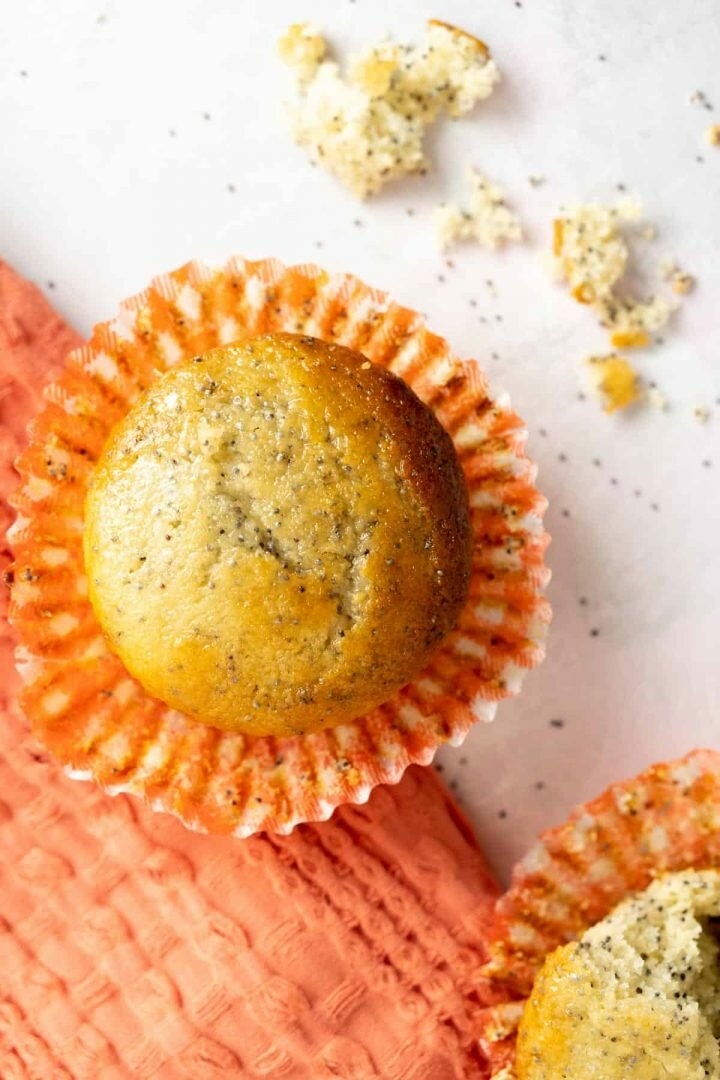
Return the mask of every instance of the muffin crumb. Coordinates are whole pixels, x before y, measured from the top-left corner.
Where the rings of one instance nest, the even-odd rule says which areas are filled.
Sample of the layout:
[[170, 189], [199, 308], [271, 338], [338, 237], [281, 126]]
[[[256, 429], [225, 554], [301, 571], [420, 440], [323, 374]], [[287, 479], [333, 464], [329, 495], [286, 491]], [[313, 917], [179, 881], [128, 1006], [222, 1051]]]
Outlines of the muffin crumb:
[[278, 41], [278, 53], [282, 60], [291, 68], [300, 82], [304, 83], [312, 79], [324, 57], [326, 52], [326, 42], [315, 25], [310, 23], [297, 23], [289, 26], [286, 32]]
[[637, 373], [630, 362], [614, 353], [606, 356], [593, 356], [587, 359], [596, 390], [601, 397], [605, 411], [609, 413], [624, 409], [641, 399], [641, 395]]
[[708, 111], [712, 111], [713, 107], [706, 94], [701, 90], [697, 89], [690, 95], [690, 103], [703, 108]]
[[679, 295], [685, 295], [691, 292], [695, 286], [695, 280], [693, 276], [685, 272], [679, 271], [672, 277], [671, 286], [674, 292]]
[[677, 260], [673, 258], [665, 258], [660, 265], [660, 270], [662, 278], [668, 283], [675, 294], [681, 296], [686, 295], [693, 291], [696, 285], [696, 280], [694, 276], [681, 268]]
[[713, 124], [705, 129], [704, 136], [706, 143], [711, 146], [716, 146], [720, 145], [720, 124]]
[[290, 127], [295, 141], [306, 149], [313, 163], [321, 165], [336, 176], [360, 199], [378, 192], [386, 183], [410, 173], [427, 171], [430, 164], [423, 147], [426, 130], [444, 114], [458, 119], [491, 93], [501, 77], [485, 43], [449, 24], [430, 19], [422, 42], [416, 46], [398, 44], [387, 40], [351, 58], [344, 77], [337, 62], [327, 56], [326, 42], [312, 24], [292, 24], [278, 43], [279, 54], [295, 74], [297, 96], [290, 107]]
[[467, 208], [461, 208], [453, 204], [443, 204], [435, 208], [433, 217], [437, 242], [443, 250], [459, 240], [475, 240], [482, 246], [494, 250], [504, 242], [521, 240], [523, 235], [519, 218], [506, 206], [503, 190], [471, 167], [467, 174], [470, 190], [470, 196]]

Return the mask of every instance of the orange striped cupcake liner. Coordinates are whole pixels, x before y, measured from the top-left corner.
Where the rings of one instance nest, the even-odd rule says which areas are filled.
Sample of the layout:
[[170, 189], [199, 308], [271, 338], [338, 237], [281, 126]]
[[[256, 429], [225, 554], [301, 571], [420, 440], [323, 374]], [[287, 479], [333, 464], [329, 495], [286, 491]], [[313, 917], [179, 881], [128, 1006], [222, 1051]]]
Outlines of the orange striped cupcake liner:
[[[363, 803], [377, 784], [397, 782], [410, 763], [428, 764], [441, 744], [459, 745], [474, 722], [492, 720], [499, 701], [518, 691], [525, 672], [541, 661], [550, 610], [543, 595], [549, 576], [543, 557], [549, 540], [541, 524], [546, 502], [535, 488], [536, 469], [525, 453], [526, 431], [504, 395], [492, 395], [477, 361], [458, 359], [446, 341], [428, 330], [422, 317], [347, 274], [330, 275], [310, 264], [288, 268], [273, 259], [254, 262], [236, 258], [219, 270], [194, 262], [155, 280], [145, 291], [122, 304], [117, 319], [97, 326], [89, 342], [69, 355], [62, 375], [46, 389], [46, 407], [29, 427], [30, 443], [17, 465], [22, 482], [12, 501], [18, 518], [10, 533], [15, 561], [10, 616], [20, 640], [17, 657], [24, 684], [22, 705], [36, 735], [74, 777], [95, 779], [110, 793], [131, 792], [195, 829], [246, 836], [259, 831], [286, 832], [299, 823], [326, 819], [340, 803]], [[467, 481], [475, 545], [469, 598], [458, 624], [421, 675], [381, 707], [355, 721], [320, 733], [291, 738], [253, 737], [221, 732], [192, 720], [149, 696], [107, 648], [88, 599], [82, 552], [83, 508], [89, 477], [111, 429], [158, 375], [187, 357], [233, 341], [280, 330], [304, 333], [351, 347], [402, 377], [435, 413], [452, 437]]]
[[720, 752], [700, 749], [675, 762], [656, 765], [631, 780], [617, 783], [596, 799], [575, 809], [565, 824], [547, 832], [515, 869], [510, 888], [498, 902], [488, 947], [490, 959], [483, 971], [506, 1001], [483, 1010], [481, 1042], [494, 1066], [493, 1076], [507, 1080], [512, 1076], [516, 1033], [526, 999], [547, 956], [558, 947], [581, 936], [584, 931], [604, 918], [627, 895], [644, 890], [659, 873], [720, 866]]

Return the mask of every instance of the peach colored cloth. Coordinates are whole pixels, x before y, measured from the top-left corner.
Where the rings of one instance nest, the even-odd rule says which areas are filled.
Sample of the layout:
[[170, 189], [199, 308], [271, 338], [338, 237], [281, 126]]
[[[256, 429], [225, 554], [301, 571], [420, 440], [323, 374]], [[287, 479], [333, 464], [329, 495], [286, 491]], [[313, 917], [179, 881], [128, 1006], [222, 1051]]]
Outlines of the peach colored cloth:
[[[493, 999], [479, 974], [496, 891], [467, 823], [432, 771], [412, 767], [397, 788], [377, 788], [366, 806], [341, 809], [329, 823], [300, 827], [289, 837], [256, 837], [243, 841], [192, 834], [170, 817], [152, 812], [123, 796], [111, 800], [94, 785], [70, 782], [34, 743], [13, 706], [7, 703], [0, 733], [0, 1077], [51, 1080], [118, 1080], [129, 1077], [203, 1079], [238, 1077], [295, 1080], [466, 1080], [488, 1076], [488, 1064], [477, 1042], [480, 1013]], [[12, 481], [11, 464], [44, 373], [75, 340], [33, 288], [0, 265], [0, 352], [3, 422], [7, 422], [0, 451], [0, 491]], [[1, 643], [5, 666], [11, 658], [7, 636]]]

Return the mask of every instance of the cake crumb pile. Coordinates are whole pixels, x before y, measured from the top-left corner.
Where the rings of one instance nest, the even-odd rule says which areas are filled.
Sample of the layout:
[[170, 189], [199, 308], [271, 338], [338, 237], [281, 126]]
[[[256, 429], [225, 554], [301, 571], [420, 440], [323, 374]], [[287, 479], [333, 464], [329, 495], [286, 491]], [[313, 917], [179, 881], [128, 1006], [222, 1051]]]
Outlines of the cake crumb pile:
[[634, 200], [623, 200], [612, 206], [590, 204], [568, 207], [554, 223], [553, 250], [558, 277], [568, 283], [572, 297], [580, 303], [590, 306], [597, 314], [601, 324], [609, 330], [611, 345], [615, 348], [645, 347], [650, 344], [650, 335], [665, 326], [672, 311], [672, 305], [663, 297], [655, 296], [640, 300], [622, 292], [621, 283], [627, 269], [629, 250], [624, 227], [641, 222], [642, 210]]
[[660, 1080], [705, 1080], [720, 1077], [720, 976], [717, 920], [720, 915], [720, 871], [709, 870], [671, 873], [653, 882], [645, 891], [619, 904], [610, 915], [587, 931], [578, 942], [562, 947], [550, 956], [538, 978], [521, 1022], [517, 1061], [517, 1080]]
[[350, 58], [347, 77], [327, 54], [327, 44], [317, 29], [309, 24], [292, 24], [278, 43], [280, 56], [292, 69], [296, 82], [296, 97], [290, 108], [291, 131], [296, 142], [307, 150], [312, 160], [330, 171], [361, 199], [378, 192], [386, 183], [410, 173], [425, 171], [429, 165], [423, 146], [426, 129], [444, 114], [458, 119], [491, 94], [500, 76], [484, 42], [450, 25], [430, 19], [420, 45], [403, 45], [387, 40]]
[[[654, 294], [639, 299], [627, 286], [627, 273], [634, 241], [652, 241], [656, 235], [655, 227], [643, 222], [642, 206], [633, 199], [625, 198], [609, 206], [596, 203], [578, 204], [563, 209], [553, 224], [553, 267], [557, 278], [569, 286], [570, 295], [578, 302], [587, 306], [597, 315], [600, 325], [608, 331], [612, 350], [643, 348], [663, 341], [655, 335], [664, 328], [683, 297], [692, 292], [696, 285], [695, 278], [680, 267], [675, 259], [666, 259], [659, 265], [659, 276], [669, 288], [667, 295]], [[588, 363], [606, 411], [613, 412], [644, 398], [655, 407], [665, 408], [665, 400], [660, 407], [650, 394], [641, 391], [639, 377], [630, 362], [614, 353], [588, 357]]]
[[453, 204], [443, 204], [437, 207], [434, 213], [434, 221], [436, 236], [439, 246], [443, 249], [460, 240], [475, 240], [483, 246], [494, 250], [504, 242], [521, 240], [523, 235], [519, 219], [506, 205], [503, 190], [471, 167], [467, 173], [471, 195], [466, 209]]
[[695, 287], [695, 278], [680, 267], [675, 259], [666, 259], [661, 265], [662, 276], [670, 285], [674, 293], [681, 296], [689, 294]]

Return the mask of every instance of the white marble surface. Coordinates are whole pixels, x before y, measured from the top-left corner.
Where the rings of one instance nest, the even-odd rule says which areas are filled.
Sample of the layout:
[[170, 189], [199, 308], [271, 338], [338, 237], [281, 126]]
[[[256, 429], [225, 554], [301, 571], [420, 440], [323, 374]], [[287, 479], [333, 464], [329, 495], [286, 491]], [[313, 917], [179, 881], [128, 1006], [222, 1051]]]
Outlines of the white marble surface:
[[[652, 761], [720, 742], [719, 528], [720, 426], [720, 149], [703, 146], [702, 130], [720, 115], [720, 7], [717, 0], [658, 0], [653, 4], [615, 0], [443, 0], [442, 5], [351, 0], [81, 0], [57, 5], [27, 0], [4, 9], [0, 39], [0, 252], [47, 289], [61, 310], [82, 330], [113, 314], [119, 299], [142, 288], [151, 276], [193, 257], [276, 256], [354, 272], [423, 311], [461, 353], [478, 356], [495, 382], [506, 387], [530, 427], [530, 451], [540, 464], [540, 485], [550, 500], [553, 623], [547, 662], [528, 679], [520, 699], [503, 705], [493, 726], [475, 729], [463, 748], [441, 754], [445, 775], [455, 783], [496, 867], [505, 872], [539, 829], [562, 819], [571, 805]], [[284, 77], [274, 56], [274, 38], [292, 20], [311, 17], [323, 27], [339, 50], [355, 49], [388, 31], [411, 40], [428, 14], [458, 23], [488, 41], [506, 78], [494, 97], [463, 122], [445, 125], [431, 140], [437, 165], [432, 175], [398, 184], [370, 204], [360, 206], [288, 141], [280, 108]], [[641, 198], [659, 229], [656, 256], [677, 255], [700, 283], [658, 349], [637, 356], [643, 372], [667, 393], [672, 410], [608, 418], [592, 400], [580, 401], [582, 357], [606, 347], [605, 334], [548, 279], [540, 262], [554, 212], [563, 200], [612, 199], [620, 182]], [[428, 215], [440, 198], [462, 196], [464, 167], [472, 163], [502, 184], [526, 225], [528, 242], [499, 255], [463, 247], [448, 269], [434, 247]], [[698, 87], [719, 107], [714, 116], [688, 101]], [[692, 418], [698, 404], [714, 413], [706, 426]], [[531, 172], [548, 178], [542, 188], [529, 187]]]

